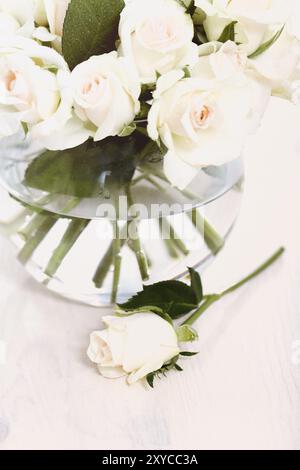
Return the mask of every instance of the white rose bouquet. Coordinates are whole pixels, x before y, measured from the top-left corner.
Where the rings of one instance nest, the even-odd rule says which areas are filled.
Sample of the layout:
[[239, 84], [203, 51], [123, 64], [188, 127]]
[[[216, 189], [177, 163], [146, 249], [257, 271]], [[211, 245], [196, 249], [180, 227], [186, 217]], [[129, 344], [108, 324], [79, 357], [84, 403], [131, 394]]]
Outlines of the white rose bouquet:
[[271, 93], [291, 97], [298, 82], [298, 68], [300, 56], [300, 30], [294, 19], [296, 2], [292, 0], [257, 1], [237, 0], [126, 0], [71, 0], [0, 0], [0, 136], [12, 135], [21, 126], [25, 125], [27, 139], [33, 139], [46, 149], [60, 151], [84, 145], [88, 141], [94, 141], [100, 148], [107, 138], [121, 139], [130, 136], [142, 146], [162, 155], [165, 175], [172, 184], [182, 189], [187, 186], [201, 168], [211, 165], [219, 165], [234, 159], [240, 155], [246, 138], [259, 124]]

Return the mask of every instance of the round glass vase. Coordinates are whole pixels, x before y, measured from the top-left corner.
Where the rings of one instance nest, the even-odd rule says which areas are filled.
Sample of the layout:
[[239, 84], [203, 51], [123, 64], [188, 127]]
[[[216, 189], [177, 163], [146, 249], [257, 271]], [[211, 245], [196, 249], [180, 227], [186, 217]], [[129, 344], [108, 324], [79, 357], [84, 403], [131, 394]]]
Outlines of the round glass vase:
[[[15, 246], [18, 259], [35, 280], [51, 291], [67, 298], [95, 306], [104, 306], [125, 301], [148, 284], [171, 279], [182, 279], [187, 275], [189, 266], [201, 270], [216, 256], [223, 247], [238, 215], [243, 193], [243, 164], [240, 158], [222, 166], [202, 169], [190, 185], [182, 191], [172, 186], [164, 176], [162, 159], [152, 155], [137, 164], [105, 154], [105, 158], [94, 152], [92, 158], [78, 157], [64, 153], [38, 150], [14, 136], [0, 143], [0, 172], [2, 200], [0, 214], [0, 230]], [[93, 180], [93, 191], [89, 186]], [[123, 144], [119, 138], [118, 147]]]

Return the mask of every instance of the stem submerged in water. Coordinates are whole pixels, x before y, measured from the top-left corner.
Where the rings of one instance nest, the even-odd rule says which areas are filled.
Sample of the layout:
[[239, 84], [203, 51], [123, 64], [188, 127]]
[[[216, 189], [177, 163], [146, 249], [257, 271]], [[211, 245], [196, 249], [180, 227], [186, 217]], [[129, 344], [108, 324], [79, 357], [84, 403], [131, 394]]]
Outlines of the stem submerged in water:
[[198, 320], [201, 315], [213, 304], [221, 299], [227, 295], [234, 292], [247, 283], [258, 276], [267, 269], [273, 264], [282, 256], [286, 249], [282, 247], [275, 252], [272, 256], [257, 269], [239, 282], [230, 287], [219, 294], [214, 294], [206, 296], [204, 302], [200, 306], [188, 319], [183, 322], [183, 325], [191, 325]]
[[114, 230], [113, 237], [114, 237], [113, 244], [113, 266], [114, 264], [113, 282], [111, 296], [111, 303], [114, 304], [116, 303], [119, 286], [121, 271], [122, 260], [121, 251], [122, 246], [119, 222], [120, 214], [119, 202], [118, 198], [115, 205], [116, 213], [116, 219], [113, 223]]
[[53, 277], [59, 268], [62, 262], [70, 251], [82, 233], [88, 225], [90, 221], [83, 219], [75, 219], [70, 221], [67, 229], [62, 239], [53, 254], [44, 272], [49, 278]]
[[[95, 287], [99, 289], [102, 287], [105, 280], [113, 263], [114, 259], [114, 240], [113, 240], [100, 262], [94, 275], [93, 280]], [[120, 232], [120, 238], [121, 248], [124, 246], [127, 239], [128, 228], [128, 224], [127, 222]]]
[[194, 209], [188, 214], [194, 226], [197, 230], [202, 236], [206, 244], [212, 253], [215, 255], [223, 248], [225, 242], [223, 238], [217, 232], [214, 228], [208, 221], [207, 219], [203, 217], [198, 209]]
[[[134, 218], [130, 223], [128, 229], [128, 235], [129, 239], [128, 243], [134, 252], [136, 257], [140, 272], [142, 280], [145, 281], [149, 280], [149, 269], [148, 260], [143, 250], [139, 236], [138, 225], [137, 221]], [[130, 188], [128, 185], [126, 192], [129, 210], [134, 204]]]
[[[58, 220], [59, 220], [57, 216], [52, 215], [52, 214], [39, 209], [33, 217], [29, 224], [19, 231], [19, 235], [23, 237], [26, 241], [18, 257], [22, 264], [26, 264], [32, 256], [34, 252], [43, 241]], [[78, 205], [80, 201], [78, 198], [73, 198], [63, 210], [64, 213], [71, 210]], [[45, 204], [54, 198], [52, 197], [48, 197], [43, 200]]]
[[35, 231], [26, 243], [20, 252], [18, 256], [19, 261], [23, 264], [26, 264], [32, 256], [34, 252], [42, 242], [58, 220], [52, 216], [44, 216], [44, 219], [41, 224], [37, 227]]

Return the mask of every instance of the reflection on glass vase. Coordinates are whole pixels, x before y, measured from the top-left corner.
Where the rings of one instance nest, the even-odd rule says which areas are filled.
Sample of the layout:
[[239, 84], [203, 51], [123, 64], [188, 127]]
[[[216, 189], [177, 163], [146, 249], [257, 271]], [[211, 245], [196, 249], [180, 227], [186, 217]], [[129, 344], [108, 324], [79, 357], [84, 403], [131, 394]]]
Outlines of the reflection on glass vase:
[[[102, 306], [124, 301], [142, 288], [144, 284], [185, 277], [188, 266], [203, 269], [223, 247], [237, 217], [242, 199], [243, 167], [240, 159], [217, 168], [213, 167], [202, 169], [192, 183], [183, 192], [171, 186], [164, 176], [161, 159], [151, 155], [131, 166], [128, 161], [123, 165], [122, 158], [117, 160], [106, 154], [104, 158], [97, 154], [77, 160], [75, 172], [67, 154], [48, 152], [36, 152], [11, 140], [1, 147], [0, 174], [3, 189], [0, 216], [0, 229], [15, 245], [18, 259], [35, 279], [52, 291], [68, 298], [97, 306]], [[93, 190], [89, 190], [92, 170]], [[125, 177], [130, 171], [130, 184]]]

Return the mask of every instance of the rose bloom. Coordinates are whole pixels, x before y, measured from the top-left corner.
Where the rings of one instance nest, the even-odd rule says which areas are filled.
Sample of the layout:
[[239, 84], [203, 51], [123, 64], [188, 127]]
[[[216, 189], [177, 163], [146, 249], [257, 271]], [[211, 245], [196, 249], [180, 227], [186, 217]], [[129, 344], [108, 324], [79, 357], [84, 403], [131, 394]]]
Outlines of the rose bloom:
[[149, 374], [158, 370], [167, 362], [178, 355], [180, 351], [178, 345], [177, 335], [172, 325], [157, 315], [149, 312], [150, 313], [142, 313], [124, 317], [108, 316], [103, 318], [103, 322], [106, 327], [103, 331], [97, 331], [91, 334], [90, 339], [90, 344], [87, 353], [90, 360], [98, 365], [99, 372], [106, 378], [119, 378], [123, 376], [128, 376], [127, 380], [130, 385], [144, 378]]
[[273, 31], [273, 27], [276, 26], [277, 30], [286, 23], [292, 15], [296, 0], [195, 0], [195, 5], [203, 10], [207, 16], [203, 24], [209, 40], [218, 40], [226, 26], [232, 22], [237, 21], [235, 28], [235, 42], [243, 44], [248, 56], [252, 53], [264, 42], [269, 38], [270, 31]]
[[[286, 26], [280, 36], [272, 46], [265, 52], [250, 60], [250, 66], [260, 75], [270, 82], [270, 86], [275, 89], [281, 86], [282, 82], [286, 82], [292, 80], [300, 60], [300, 41], [295, 36], [291, 35]], [[275, 33], [277, 31], [272, 31], [271, 38]]]
[[30, 37], [32, 35], [35, 28], [34, 23], [34, 13], [35, 9], [34, 5], [33, 0], [0, 0], [0, 34], [3, 35], [14, 34], [18, 34], [26, 37]]
[[138, 78], [132, 70], [126, 58], [118, 58], [116, 51], [111, 53], [92, 57], [88, 60], [78, 65], [72, 72], [72, 87], [76, 114], [79, 118], [89, 130], [91, 136], [97, 141], [104, 139], [109, 136], [116, 136], [129, 124], [133, 121], [140, 108], [139, 97], [141, 89]]
[[70, 0], [0, 0], [0, 34], [17, 34], [25, 37], [32, 38], [45, 42], [52, 42], [55, 47], [59, 49], [60, 45], [64, 20], [68, 4]]
[[49, 27], [50, 31], [54, 36], [62, 37], [63, 31], [63, 27], [64, 21], [69, 4], [71, 0], [37, 0], [44, 5], [44, 10], [45, 12], [43, 16], [45, 21], [45, 16]]
[[38, 38], [44, 41], [52, 42], [53, 47], [54, 47], [59, 51], [61, 51], [61, 40], [63, 33], [63, 27], [66, 14], [69, 4], [71, 0], [34, 0], [36, 4], [35, 9], [35, 20], [38, 25], [43, 26], [48, 28], [49, 30], [41, 28], [38, 33]]
[[27, 125], [30, 135], [36, 139], [53, 139], [53, 134], [64, 125], [71, 118], [72, 100], [69, 81], [70, 74], [67, 65], [62, 57], [52, 49], [41, 46], [32, 40], [17, 36], [12, 37], [0, 36], [0, 132], [2, 137], [12, 135], [17, 132], [23, 122]]
[[[220, 50], [212, 54], [200, 57], [196, 66], [192, 69], [190, 78], [185, 78], [182, 71], [174, 71], [161, 77], [158, 81], [153, 104], [148, 117], [148, 134], [155, 142], [160, 138], [168, 150], [164, 158], [164, 168], [166, 176], [173, 184], [181, 189], [185, 188], [196, 175], [201, 167], [212, 165], [221, 165], [240, 156], [247, 135], [255, 129], [259, 124], [270, 95], [270, 89], [264, 82], [260, 82], [257, 77], [246, 74], [244, 59], [239, 53], [238, 47], [231, 42], [222, 46]], [[203, 45], [206, 54], [208, 45]]]
[[197, 47], [192, 42], [194, 34], [194, 27], [190, 15], [186, 13], [185, 8], [175, 0], [132, 0], [127, 2], [126, 7], [122, 10], [119, 29], [119, 33], [121, 41], [119, 52], [131, 61], [131, 66], [136, 68], [140, 76], [142, 83], [152, 83], [156, 81], [157, 77], [157, 73], [162, 74], [167, 72], [175, 68], [181, 68], [195, 61], [197, 57]]

